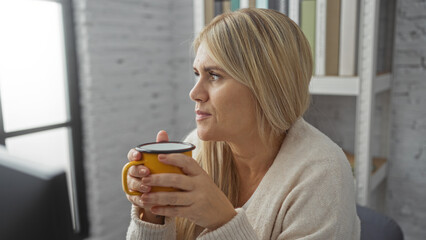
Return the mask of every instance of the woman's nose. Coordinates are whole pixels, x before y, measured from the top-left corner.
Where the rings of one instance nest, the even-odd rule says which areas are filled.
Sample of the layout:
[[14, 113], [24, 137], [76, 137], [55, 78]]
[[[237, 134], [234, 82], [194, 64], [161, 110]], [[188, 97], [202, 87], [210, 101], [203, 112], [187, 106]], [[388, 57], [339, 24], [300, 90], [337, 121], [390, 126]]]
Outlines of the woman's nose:
[[200, 78], [191, 90], [189, 94], [190, 98], [195, 102], [206, 102], [208, 99], [208, 93], [205, 88], [203, 81]]

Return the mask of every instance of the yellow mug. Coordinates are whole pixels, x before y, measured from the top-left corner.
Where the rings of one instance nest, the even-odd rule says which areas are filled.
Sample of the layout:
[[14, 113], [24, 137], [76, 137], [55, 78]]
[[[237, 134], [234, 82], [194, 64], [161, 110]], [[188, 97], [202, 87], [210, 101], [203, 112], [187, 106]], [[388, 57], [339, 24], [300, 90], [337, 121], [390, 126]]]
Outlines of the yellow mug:
[[[131, 195], [141, 195], [142, 193], [135, 191], [130, 191], [127, 184], [127, 177], [128, 171], [131, 166], [140, 165], [145, 165], [149, 169], [151, 174], [166, 173], [174, 173], [183, 174], [180, 168], [170, 165], [165, 164], [159, 161], [158, 160], [158, 155], [160, 154], [181, 153], [186, 155], [192, 157], [192, 150], [196, 148], [193, 144], [184, 142], [154, 142], [138, 145], [135, 149], [142, 153], [142, 159], [139, 161], [131, 161], [126, 164], [123, 168], [122, 173], [122, 186], [125, 193]], [[151, 188], [151, 192], [168, 191], [178, 191], [177, 189], [169, 187], [160, 187], [154, 186]]]

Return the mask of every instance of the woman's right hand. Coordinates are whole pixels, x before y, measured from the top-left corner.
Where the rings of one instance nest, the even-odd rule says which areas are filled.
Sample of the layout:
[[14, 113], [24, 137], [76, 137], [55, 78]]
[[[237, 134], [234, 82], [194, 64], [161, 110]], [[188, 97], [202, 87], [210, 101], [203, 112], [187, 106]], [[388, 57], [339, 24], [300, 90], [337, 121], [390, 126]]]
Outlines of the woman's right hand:
[[[141, 199], [144, 193], [150, 192], [151, 188], [150, 186], [143, 185], [141, 181], [142, 178], [150, 175], [149, 169], [143, 165], [136, 165], [129, 168], [127, 179], [127, 183], [130, 190], [140, 192], [143, 194], [141, 195], [130, 195], [126, 194], [128, 200], [134, 205], [140, 209], [140, 214], [143, 209], [143, 216], [142, 220], [158, 224], [163, 224], [164, 218], [159, 217], [150, 211], [152, 205], [148, 204], [143, 204]], [[138, 150], [132, 149], [128, 152], [127, 157], [129, 161], [138, 161], [142, 159], [142, 155]], [[168, 134], [163, 130], [158, 132], [156, 141], [159, 142], [169, 141]]]

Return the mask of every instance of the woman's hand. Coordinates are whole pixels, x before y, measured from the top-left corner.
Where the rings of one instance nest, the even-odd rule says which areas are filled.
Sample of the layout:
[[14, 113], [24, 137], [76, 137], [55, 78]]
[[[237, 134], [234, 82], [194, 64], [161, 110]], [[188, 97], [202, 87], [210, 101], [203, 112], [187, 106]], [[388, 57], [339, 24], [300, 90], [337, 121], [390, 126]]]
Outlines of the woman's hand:
[[[141, 181], [142, 178], [150, 175], [149, 169], [143, 165], [138, 165], [130, 167], [127, 178], [127, 183], [131, 191], [137, 191], [143, 193], [140, 196], [136, 195], [130, 195], [126, 194], [128, 200], [134, 205], [140, 208], [140, 210], [144, 209], [143, 220], [149, 222], [158, 224], [162, 224], [164, 220], [163, 218], [158, 218], [158, 216], [150, 212], [150, 208], [154, 206], [151, 204], [143, 203], [141, 197], [146, 193], [150, 192], [151, 188], [150, 186], [144, 185]], [[128, 153], [127, 157], [129, 161], [136, 161], [141, 160], [142, 154], [138, 151], [132, 148]], [[159, 142], [169, 141], [168, 134], [164, 131], [158, 132], [156, 141]]]
[[141, 198], [141, 206], [151, 206], [151, 212], [158, 215], [173, 217], [182, 217], [187, 218], [202, 227], [213, 230], [223, 225], [229, 221], [237, 214], [233, 206], [224, 194], [215, 184], [205, 171], [199, 165], [194, 159], [183, 154], [159, 154], [159, 160], [163, 163], [176, 166], [182, 169], [185, 175], [177, 174], [161, 174], [149, 175], [142, 177], [142, 186], [155, 186], [172, 187], [183, 190], [179, 192], [166, 192], [144, 193]]

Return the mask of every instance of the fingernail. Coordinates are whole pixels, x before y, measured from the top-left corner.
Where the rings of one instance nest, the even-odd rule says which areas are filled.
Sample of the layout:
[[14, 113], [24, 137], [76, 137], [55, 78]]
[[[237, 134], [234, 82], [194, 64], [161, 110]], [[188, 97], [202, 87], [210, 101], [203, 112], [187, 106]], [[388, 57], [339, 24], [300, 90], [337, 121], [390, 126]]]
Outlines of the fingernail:
[[144, 184], [150, 183], [150, 178], [149, 177], [146, 177], [142, 178], [142, 183], [146, 183]]
[[141, 198], [143, 202], [147, 203], [147, 201], [148, 203], [150, 199], [148, 195], [148, 194], [143, 194]]
[[144, 192], [149, 192], [150, 191], [150, 187], [148, 186], [142, 185], [141, 187], [141, 191]]
[[147, 170], [145, 169], [141, 169], [140, 172], [141, 175], [145, 175], [147, 172]]
[[159, 154], [158, 157], [159, 160], [165, 160], [166, 159], [166, 155], [164, 154]]

